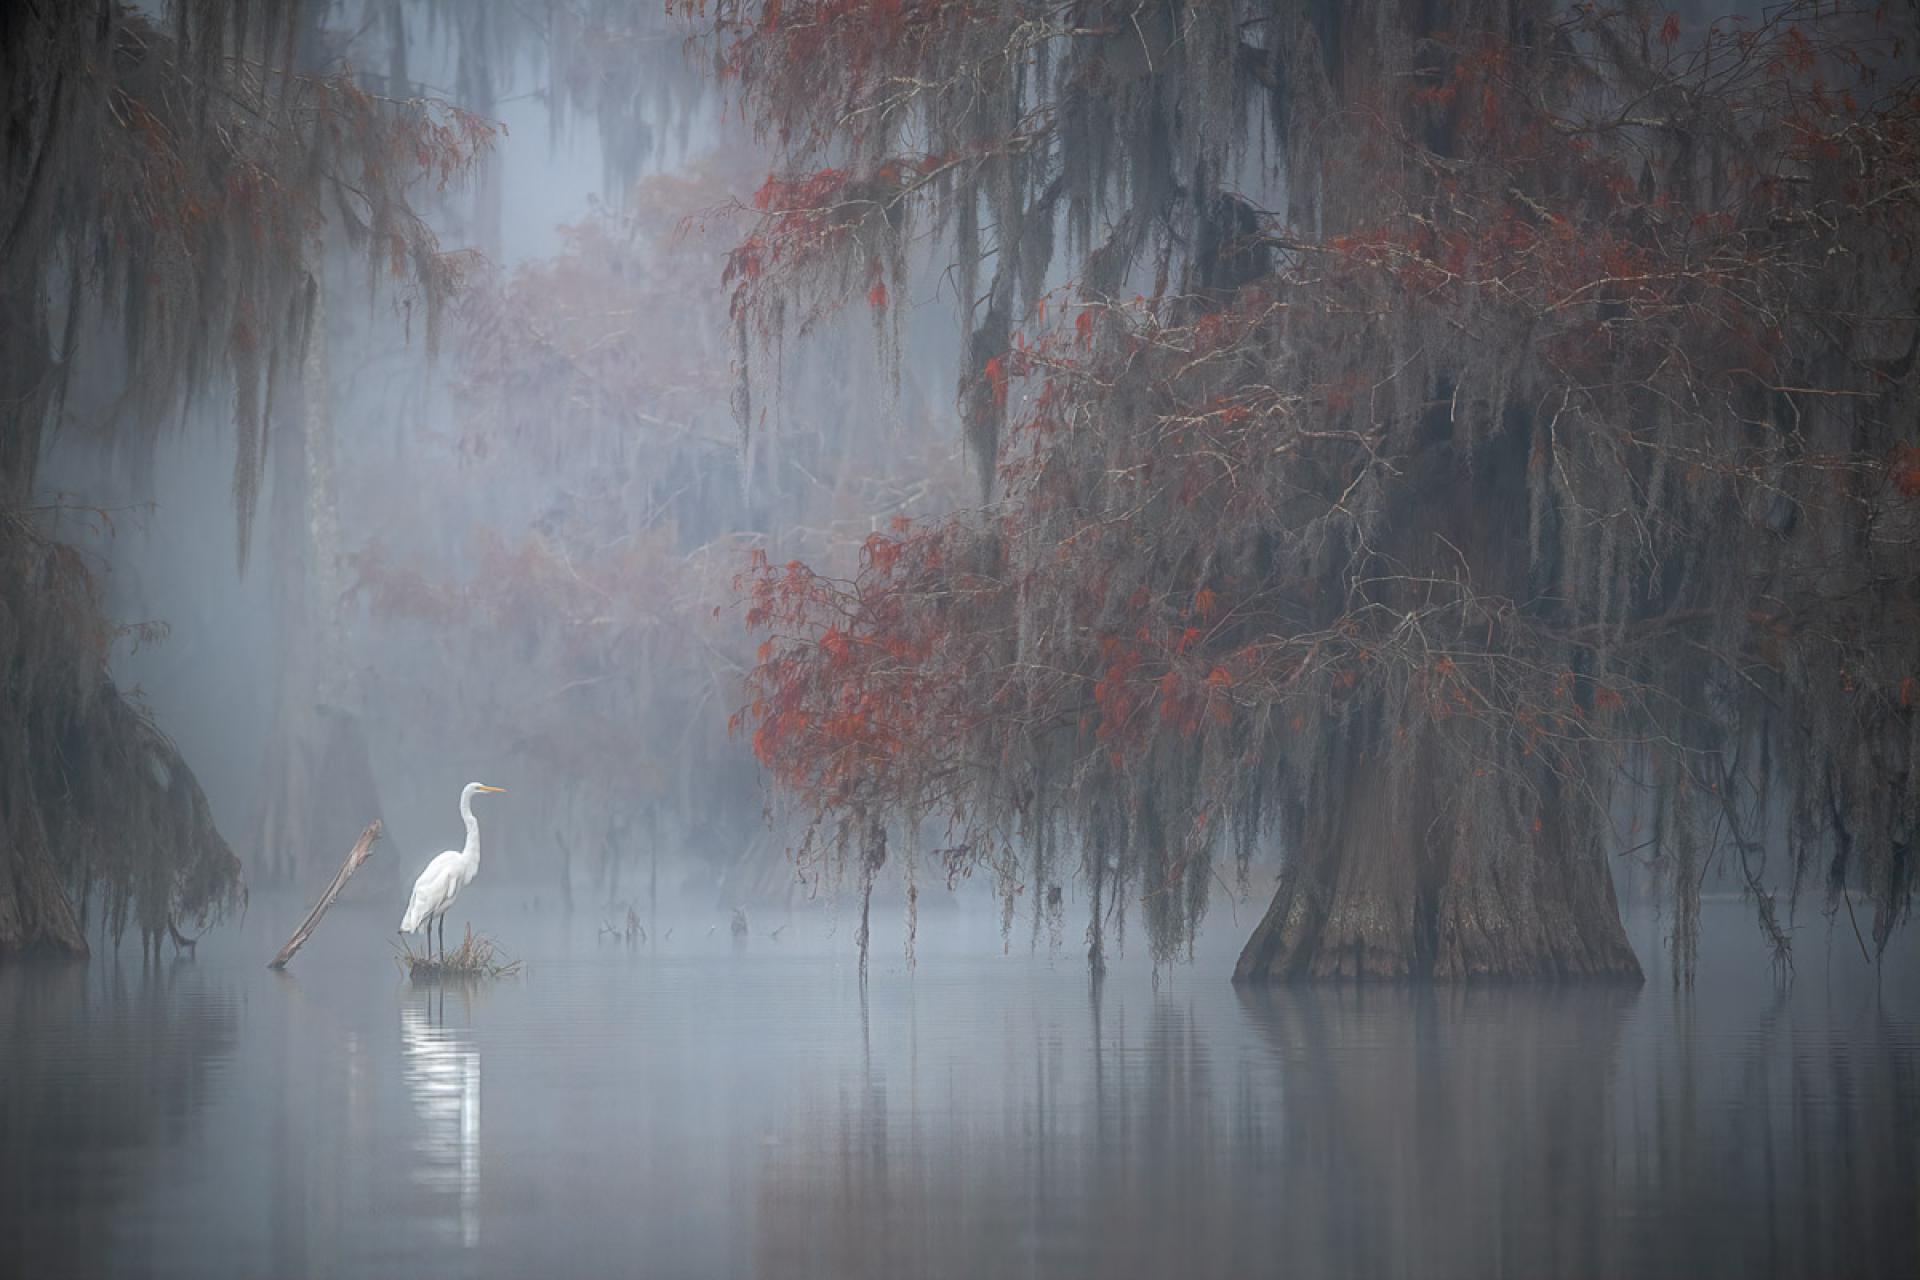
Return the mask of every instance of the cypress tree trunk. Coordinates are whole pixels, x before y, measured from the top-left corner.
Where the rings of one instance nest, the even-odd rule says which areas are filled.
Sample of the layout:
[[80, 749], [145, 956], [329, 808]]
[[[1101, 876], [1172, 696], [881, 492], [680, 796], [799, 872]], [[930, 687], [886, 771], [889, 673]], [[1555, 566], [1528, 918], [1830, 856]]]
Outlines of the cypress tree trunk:
[[[28, 540], [0, 527], [0, 658], [12, 675], [0, 689], [0, 899], [0, 955], [41, 947], [84, 956], [88, 946], [50, 855], [48, 832], [34, 786], [32, 764], [42, 746], [36, 740], [37, 719], [30, 715], [39, 668], [35, 651], [46, 628], [39, 615], [48, 605], [30, 581], [41, 560]], [[38, 410], [54, 372], [47, 355], [45, 317], [37, 303], [39, 294], [18, 272], [0, 267], [0, 401], [9, 411], [0, 416], [0, 513], [11, 521], [12, 513], [29, 505], [39, 449], [41, 419]]]
[[[1440, 767], [1424, 767], [1396, 804], [1377, 801], [1396, 790], [1383, 784], [1382, 769], [1353, 755], [1346, 764], [1338, 813], [1313, 827], [1308, 846], [1290, 855], [1271, 906], [1242, 951], [1233, 977], [1240, 982], [1316, 979], [1461, 981], [1482, 978], [1640, 981], [1642, 973], [1622, 926], [1610, 875], [1599, 845], [1579, 840], [1559, 819], [1545, 817], [1529, 843], [1498, 840], [1447, 810]], [[1549, 796], [1559, 787], [1550, 774], [1537, 782]]]
[[84, 958], [90, 949], [51, 855], [48, 837], [24, 762], [27, 748], [24, 726], [15, 722], [9, 734], [0, 775], [0, 810], [4, 811], [6, 838], [0, 850], [0, 956], [38, 950]]

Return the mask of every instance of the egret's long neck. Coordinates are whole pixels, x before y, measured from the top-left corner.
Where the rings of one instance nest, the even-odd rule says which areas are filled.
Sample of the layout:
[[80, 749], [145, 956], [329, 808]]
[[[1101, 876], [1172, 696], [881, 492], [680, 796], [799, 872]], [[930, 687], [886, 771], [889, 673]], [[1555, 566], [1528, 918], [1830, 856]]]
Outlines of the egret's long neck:
[[463, 792], [460, 804], [460, 810], [467, 834], [462, 856], [468, 863], [477, 863], [479, 855], [479, 832], [477, 819], [471, 808], [471, 795]]

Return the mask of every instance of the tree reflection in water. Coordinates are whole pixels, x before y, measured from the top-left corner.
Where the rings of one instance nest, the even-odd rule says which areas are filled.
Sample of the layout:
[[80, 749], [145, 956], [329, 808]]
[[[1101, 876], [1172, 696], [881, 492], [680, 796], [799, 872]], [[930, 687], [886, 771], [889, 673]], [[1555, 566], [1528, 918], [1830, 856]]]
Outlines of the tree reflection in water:
[[1270, 1274], [1277, 1265], [1302, 1275], [1525, 1275], [1870, 1274], [1920, 1247], [1920, 1220], [1900, 1189], [1916, 1185], [1916, 1052], [1897, 1029], [1866, 1029], [1814, 992], [1810, 1002], [1675, 997], [1660, 991], [1510, 986], [1464, 989], [1248, 988], [1227, 999], [1155, 994], [1137, 1031], [1127, 1002], [1095, 993], [1080, 1017], [1065, 1007], [1012, 1011], [996, 1051], [925, 1053], [911, 1002], [901, 1025], [873, 1023], [864, 1066], [792, 1116], [793, 1136], [758, 1172], [756, 1257], [763, 1276]]
[[0, 966], [0, 1109], [0, 1276], [87, 1274], [98, 1265], [99, 1234], [95, 1224], [116, 1212], [139, 1184], [138, 1161], [156, 1144], [188, 1128], [213, 1092], [210, 1082], [232, 1053], [239, 1029], [239, 999], [223, 984], [209, 982], [190, 960], [126, 966], [113, 959], [90, 965]]

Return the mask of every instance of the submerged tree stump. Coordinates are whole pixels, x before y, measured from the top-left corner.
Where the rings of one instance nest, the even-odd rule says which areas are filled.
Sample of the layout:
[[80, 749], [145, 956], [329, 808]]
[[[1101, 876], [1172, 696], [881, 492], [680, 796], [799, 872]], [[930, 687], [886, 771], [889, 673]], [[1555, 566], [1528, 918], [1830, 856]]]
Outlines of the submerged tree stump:
[[301, 925], [269, 964], [269, 969], [282, 969], [311, 936], [321, 918], [339, 896], [347, 881], [370, 855], [372, 847], [382, 833], [382, 822], [376, 819], [364, 829], [328, 888]]

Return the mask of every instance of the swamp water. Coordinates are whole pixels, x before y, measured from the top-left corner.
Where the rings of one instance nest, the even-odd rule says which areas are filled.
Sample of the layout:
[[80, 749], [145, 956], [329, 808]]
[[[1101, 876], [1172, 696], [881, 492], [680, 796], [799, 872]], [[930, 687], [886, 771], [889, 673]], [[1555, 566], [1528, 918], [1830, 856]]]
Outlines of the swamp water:
[[[0, 1276], [655, 1276], [659, 1277], [1916, 1276], [1920, 1260], [1920, 948], [1902, 937], [1876, 979], [1846, 932], [1830, 937], [1817, 914], [1803, 929], [1797, 982], [1773, 985], [1737, 906], [1712, 907], [1698, 987], [1679, 997], [1656, 966], [1643, 989], [1235, 989], [1224, 923], [1198, 961], [1159, 978], [1134, 954], [1095, 991], [1071, 950], [1052, 961], [937, 921], [923, 927], [917, 972], [904, 971], [897, 940], [880, 939], [863, 995], [844, 922], [803, 915], [776, 942], [760, 931], [736, 949], [723, 919], [684, 921], [655, 948], [596, 940], [594, 916], [546, 917], [474, 891], [472, 914], [527, 964], [521, 977], [469, 987], [414, 987], [391, 961], [388, 911], [343, 904], [284, 975], [263, 968], [303, 904], [255, 899], [246, 921], [211, 933], [195, 957], [142, 967], [135, 946], [80, 967], [0, 967]], [[1644, 958], [1658, 945], [1652, 921], [1633, 933]]]

